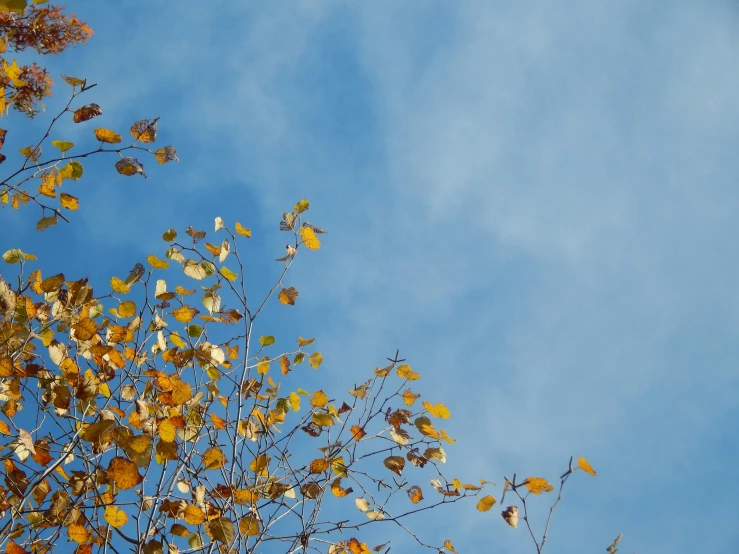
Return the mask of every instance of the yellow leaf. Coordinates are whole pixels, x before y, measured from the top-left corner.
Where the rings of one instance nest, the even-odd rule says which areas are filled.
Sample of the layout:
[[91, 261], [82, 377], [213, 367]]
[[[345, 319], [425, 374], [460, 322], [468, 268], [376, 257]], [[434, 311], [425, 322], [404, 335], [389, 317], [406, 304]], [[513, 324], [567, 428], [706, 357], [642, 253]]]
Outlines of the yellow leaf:
[[257, 372], [261, 375], [265, 375], [269, 372], [270, 368], [270, 359], [267, 355], [261, 359], [257, 365]]
[[273, 336], [261, 336], [259, 339], [260, 345], [263, 347], [269, 346], [275, 343], [275, 337]]
[[116, 484], [120, 490], [127, 490], [133, 488], [142, 482], [143, 478], [139, 473], [135, 463], [125, 458], [119, 456], [113, 458], [110, 462], [108, 467], [107, 474], [108, 479]]
[[548, 483], [546, 479], [532, 476], [527, 478], [525, 482], [527, 489], [532, 493], [537, 495], [543, 492], [550, 492], [554, 490], [552, 486]]
[[579, 456], [578, 461], [578, 468], [579, 468], [593, 476], [597, 476], [595, 471], [590, 464], [585, 458]]
[[77, 198], [73, 196], [66, 193], [61, 193], [60, 198], [61, 206], [69, 210], [74, 211], [79, 208], [79, 202]]
[[312, 406], [321, 408], [327, 405], [328, 401], [327, 395], [321, 390], [314, 392], [310, 400]]
[[294, 212], [299, 214], [304, 212], [308, 210], [309, 208], [309, 202], [305, 198], [296, 203], [296, 204], [294, 208]]
[[310, 250], [316, 250], [320, 248], [320, 242], [315, 233], [310, 227], [302, 227], [300, 231], [300, 235], [302, 243]]
[[278, 299], [282, 304], [289, 305], [294, 305], [297, 298], [299, 294], [297, 290], [293, 286], [288, 288], [283, 288], [278, 295]]
[[118, 317], [123, 318], [128, 318], [134, 316], [137, 308], [135, 302], [128, 300], [130, 301], [125, 301], [121, 303], [118, 307], [117, 311]]
[[415, 425], [422, 434], [438, 440], [440, 437], [439, 433], [437, 432], [427, 417], [418, 417], [414, 422]]
[[446, 540], [443, 546], [452, 552], [456, 552], [452, 544], [449, 540]]
[[114, 292], [121, 294], [127, 294], [130, 290], [130, 286], [122, 280], [116, 277], [112, 277], [110, 281], [111, 287]]
[[74, 143], [69, 142], [67, 141], [55, 140], [50, 143], [57, 148], [63, 153], [75, 146]]
[[207, 518], [204, 512], [199, 507], [192, 504], [188, 504], [185, 509], [183, 514], [183, 518], [188, 524], [193, 525], [199, 525], [205, 522]]
[[172, 313], [176, 320], [182, 323], [187, 323], [191, 321], [200, 311], [187, 305], [182, 306], [182, 307], [174, 309]]
[[147, 258], [147, 262], [155, 269], [165, 269], [169, 267], [169, 263], [167, 261], [159, 259], [159, 258], [153, 255], [149, 255]]
[[322, 355], [318, 352], [311, 354], [309, 358], [309, 363], [312, 368], [317, 369], [321, 364], [323, 360]]
[[230, 281], [234, 281], [237, 279], [238, 275], [224, 266], [222, 266], [219, 270], [220, 274], [225, 278]]
[[432, 416], [437, 417], [441, 419], [447, 419], [451, 417], [451, 415], [447, 407], [440, 403], [433, 405], [429, 402], [423, 402], [424, 407]]
[[11, 433], [9, 426], [5, 421], [0, 420], [0, 434], [6, 435], [10, 435]]
[[56, 196], [55, 183], [55, 177], [53, 172], [47, 172], [41, 176], [42, 184], [38, 188], [39, 192], [43, 195], [48, 197], [55, 198]]
[[161, 440], [169, 443], [174, 441], [176, 436], [176, 429], [174, 425], [170, 419], [163, 419], [159, 424], [158, 430]]
[[115, 528], [119, 528], [126, 524], [128, 520], [128, 516], [124, 511], [119, 508], [115, 506], [110, 505], [105, 507], [104, 517], [105, 521], [110, 525]]
[[98, 140], [104, 143], [114, 144], [121, 143], [122, 139], [121, 135], [118, 134], [111, 130], [103, 128], [99, 128], [94, 130], [94, 134]]
[[415, 400], [421, 396], [420, 394], [415, 394], [409, 389], [407, 389], [403, 392], [402, 397], [404, 402], [407, 406], [411, 406], [414, 404]]
[[251, 515], [247, 515], [240, 519], [239, 524], [239, 531], [245, 536], [256, 536], [260, 534], [259, 521], [255, 516]]
[[203, 461], [205, 469], [212, 470], [218, 469], [222, 467], [226, 463], [226, 459], [225, 454], [218, 448], [214, 447], [207, 450], [203, 455]]
[[268, 467], [271, 460], [270, 456], [267, 454], [263, 454], [258, 456], [251, 462], [249, 466], [251, 470], [259, 475], [268, 475]]
[[235, 229], [238, 235], [245, 236], [245, 237], [250, 238], [252, 233], [250, 229], [243, 227], [241, 223], [237, 222], [235, 224]]
[[409, 365], [403, 364], [397, 368], [397, 373], [399, 377], [412, 381], [420, 379], [420, 374], [413, 372]]
[[496, 499], [491, 495], [487, 495], [479, 500], [476, 507], [478, 511], [483, 512], [489, 511], [496, 502]]
[[312, 344], [315, 342], [315, 338], [307, 339], [300, 337], [299, 336], [298, 341], [298, 346], [300, 347]]
[[319, 426], [333, 426], [335, 423], [332, 416], [327, 413], [317, 413], [312, 415], [312, 422]]
[[68, 531], [68, 535], [71, 540], [79, 544], [84, 544], [90, 541], [90, 534], [88, 530], [81, 524], [74, 523], [69, 526]]

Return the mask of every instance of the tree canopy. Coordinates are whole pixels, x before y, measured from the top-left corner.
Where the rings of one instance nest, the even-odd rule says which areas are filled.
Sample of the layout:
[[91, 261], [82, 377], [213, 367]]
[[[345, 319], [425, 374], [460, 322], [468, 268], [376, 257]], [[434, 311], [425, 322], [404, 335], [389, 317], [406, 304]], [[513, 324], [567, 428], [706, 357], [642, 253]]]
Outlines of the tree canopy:
[[[575, 471], [596, 475], [585, 458], [571, 459], [558, 484], [559, 492], [540, 530], [529, 521], [528, 506], [533, 498], [556, 490], [544, 477], [499, 476], [496, 484], [479, 475], [462, 478], [443, 471], [454, 441], [444, 426], [452, 415], [440, 396], [422, 400], [417, 386], [422, 374], [396, 353], [367, 373], [349, 390], [326, 391], [311, 385], [311, 376], [325, 361], [315, 338], [261, 334], [260, 317], [266, 309], [290, 310], [300, 298], [289, 272], [294, 263], [322, 247], [326, 231], [305, 219], [311, 203], [303, 198], [285, 211], [274, 227], [288, 238], [285, 250], [263, 264], [280, 264], [279, 277], [262, 296], [246, 289], [244, 254], [253, 238], [248, 224], [215, 217], [212, 229], [167, 229], [160, 250], [130, 264], [130, 272], [96, 284], [84, 275], [42, 274], [35, 255], [14, 243], [4, 228], [6, 269], [0, 281], [0, 454], [5, 472], [0, 489], [0, 543], [8, 553], [91, 552], [325, 552], [329, 554], [387, 552], [392, 545], [381, 533], [401, 530], [424, 548], [455, 553], [451, 535], [443, 544], [431, 544], [406, 524], [409, 517], [469, 500], [483, 513], [500, 503], [502, 520], [514, 529], [523, 521], [539, 553], [543, 549], [553, 511], [562, 497], [562, 486]], [[85, 157], [113, 155], [115, 171], [126, 177], [147, 177], [138, 156], [151, 155], [160, 164], [179, 160], [173, 146], [156, 147], [158, 118], [141, 119], [130, 126], [129, 137], [91, 122], [104, 112], [98, 104], [79, 100], [96, 86], [79, 77], [63, 76], [69, 100], [34, 145], [12, 145], [23, 157], [0, 183], [0, 206], [26, 211], [38, 230], [47, 232], [85, 204], [63, 190], [65, 182], [83, 179]], [[12, 109], [31, 117], [38, 114], [41, 100], [51, 93], [52, 81], [43, 67], [8, 60], [8, 53], [32, 50], [40, 55], [53, 54], [91, 38], [90, 27], [60, 7], [0, 0], [2, 113], [9, 127]], [[88, 127], [88, 145], [50, 139], [50, 130], [70, 125]], [[395, 526], [369, 531], [382, 521]], [[10, 131], [0, 129], [0, 147]]]

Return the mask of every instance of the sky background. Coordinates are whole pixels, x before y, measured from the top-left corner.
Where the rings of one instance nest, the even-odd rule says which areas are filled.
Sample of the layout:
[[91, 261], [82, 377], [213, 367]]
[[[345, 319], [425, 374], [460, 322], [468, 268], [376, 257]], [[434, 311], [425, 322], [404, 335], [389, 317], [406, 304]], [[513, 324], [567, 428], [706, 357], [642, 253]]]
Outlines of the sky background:
[[[118, 177], [110, 160], [90, 159], [83, 180], [66, 186], [83, 204], [71, 223], [38, 234], [23, 213], [1, 211], [4, 249], [19, 246], [70, 278], [124, 276], [135, 262], [164, 249], [160, 234], [169, 227], [211, 229], [215, 215], [252, 227], [254, 286], [266, 286], [278, 273], [285, 237], [276, 230], [280, 215], [303, 196], [312, 201], [308, 220], [328, 230], [321, 251], [298, 257], [289, 283], [302, 293], [294, 310], [269, 313], [266, 334], [315, 336], [325, 359], [322, 378], [344, 391], [399, 349], [422, 377], [424, 399], [445, 402], [454, 416], [445, 427], [459, 442], [447, 450], [450, 472], [469, 482], [482, 477], [501, 483], [504, 475], [541, 475], [555, 483], [572, 455], [586, 457], [599, 473], [595, 479], [579, 471], [568, 483], [550, 531], [547, 553], [601, 552], [623, 531], [622, 552], [729, 552], [739, 541], [737, 496], [739, 315], [737, 235], [739, 114], [739, 7], [732, 1], [435, 1], [145, 2], [69, 1], [68, 7], [96, 31], [89, 44], [47, 61], [55, 76], [62, 72], [99, 83], [83, 100], [100, 104], [105, 114], [94, 122], [122, 133], [138, 118], [161, 116], [159, 143], [176, 145], [181, 163], [159, 167], [142, 157], [149, 179]], [[460, 552], [534, 552], [525, 529], [510, 529], [499, 515], [501, 507], [481, 515], [471, 506], [415, 522], [415, 529], [431, 539], [450, 538]], [[91, 128], [67, 125], [52, 137], [84, 143]], [[66, 94], [62, 82], [35, 125], [44, 126]], [[8, 137], [7, 151], [25, 147]]]

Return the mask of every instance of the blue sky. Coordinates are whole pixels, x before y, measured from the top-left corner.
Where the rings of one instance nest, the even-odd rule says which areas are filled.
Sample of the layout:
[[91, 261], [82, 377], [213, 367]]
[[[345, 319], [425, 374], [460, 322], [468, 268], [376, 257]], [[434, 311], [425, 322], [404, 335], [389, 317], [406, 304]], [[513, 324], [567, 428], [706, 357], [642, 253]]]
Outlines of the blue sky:
[[[381, 1], [177, 2], [124, 0], [113, 3], [78, 1], [68, 5], [97, 32], [90, 44], [48, 62], [53, 69], [98, 82], [87, 98], [103, 106], [105, 126], [123, 131], [136, 119], [160, 115], [160, 143], [176, 145], [182, 163], [158, 168], [145, 161], [148, 180], [119, 177], [106, 163], [92, 159], [76, 188], [83, 206], [72, 222], [39, 236], [21, 217], [4, 210], [5, 244], [33, 252], [71, 276], [125, 276], [133, 263], [162, 248], [161, 233], [169, 227], [211, 228], [215, 215], [253, 227], [255, 283], [259, 286], [277, 275], [269, 260], [282, 254], [284, 239], [275, 229], [281, 213], [304, 196], [312, 202], [309, 220], [329, 230], [320, 253], [298, 260], [291, 281], [302, 293], [290, 320], [266, 319], [275, 329], [309, 329], [321, 345], [328, 378], [340, 387], [359, 381], [397, 348], [424, 377], [424, 397], [446, 403], [454, 414], [447, 429], [459, 442], [448, 450], [452, 472], [467, 478], [537, 475], [556, 480], [571, 455], [588, 457], [599, 477], [577, 474], [568, 483], [549, 536], [548, 553], [601, 551], [623, 531], [622, 552], [726, 552], [739, 541], [736, 479], [739, 310], [737, 236], [739, 113], [739, 11], [733, 1], [532, 1], [385, 2]], [[448, 511], [415, 528], [451, 538], [460, 551], [532, 552], [529, 536], [504, 524], [497, 508], [488, 514]], [[60, 84], [48, 108], [51, 114], [64, 95]], [[67, 141], [90, 130], [68, 128]]]

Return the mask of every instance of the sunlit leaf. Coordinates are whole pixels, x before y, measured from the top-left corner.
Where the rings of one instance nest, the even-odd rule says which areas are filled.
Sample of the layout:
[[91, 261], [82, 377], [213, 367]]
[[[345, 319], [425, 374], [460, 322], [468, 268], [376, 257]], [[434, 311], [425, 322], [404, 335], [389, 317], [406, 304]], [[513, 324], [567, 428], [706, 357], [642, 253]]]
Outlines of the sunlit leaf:
[[115, 528], [119, 528], [126, 524], [128, 520], [128, 516], [123, 510], [118, 507], [108, 505], [110, 506], [106, 506], [104, 516], [105, 521], [110, 525]]
[[548, 483], [546, 479], [532, 476], [527, 478], [525, 482], [527, 489], [532, 493], [537, 495], [543, 492], [550, 492], [554, 490], [552, 486]]
[[214, 447], [207, 450], [203, 455], [203, 463], [205, 468], [209, 470], [213, 470], [221, 468], [226, 462], [226, 458], [224, 453], [217, 447]]
[[183, 520], [190, 525], [199, 525], [205, 522], [207, 519], [205, 514], [201, 508], [197, 506], [192, 504], [188, 504], [184, 510], [183, 515]]
[[259, 520], [252, 515], [247, 515], [239, 520], [239, 530], [241, 534], [248, 537], [251, 536], [256, 536], [260, 534]]
[[63, 153], [75, 146], [74, 143], [68, 142], [69, 141], [53, 140], [55, 141], [51, 141], [51, 144], [61, 151]]
[[235, 281], [238, 277], [238, 275], [224, 266], [222, 266], [219, 270], [220, 274], [225, 278], [230, 281]]
[[127, 294], [130, 290], [130, 285], [124, 281], [116, 277], [111, 277], [110, 284], [113, 291], [120, 294]]
[[140, 173], [143, 177], [147, 177], [144, 172], [143, 165], [139, 161], [132, 157], [126, 157], [121, 159], [115, 163], [115, 167], [118, 173], [127, 176], [132, 176]]
[[147, 258], [147, 262], [155, 269], [166, 269], [169, 267], [169, 263], [164, 260], [162, 260], [157, 257], [153, 255], [149, 255]]
[[317, 369], [321, 364], [323, 360], [322, 355], [318, 352], [314, 352], [316, 353], [311, 354], [309, 358], [309, 364], [313, 369]]
[[[70, 76], [62, 75], [63, 80], [68, 84], [73, 87], [84, 87], [86, 83], [86, 79], [81, 79], [74, 77]], [[25, 0], [24, 3], [25, 5]]]
[[150, 143], [156, 140], [158, 117], [152, 120], [148, 119], [140, 120], [133, 124], [130, 130], [131, 135], [138, 141], [145, 143]]
[[69, 210], [74, 211], [79, 208], [79, 200], [75, 197], [66, 193], [60, 193], [60, 202], [62, 207]]
[[412, 370], [409, 365], [403, 364], [397, 368], [397, 373], [399, 377], [412, 381], [420, 379], [420, 375]]
[[200, 312], [196, 309], [186, 305], [179, 308], [174, 309], [172, 313], [176, 320], [182, 323], [188, 323]]
[[429, 402], [423, 402], [422, 404], [425, 409], [433, 416], [442, 419], [447, 419], [451, 417], [451, 415], [448, 409], [444, 404], [438, 403], [434, 405]]
[[418, 486], [412, 486], [407, 490], [407, 494], [409, 498], [413, 504], [418, 504], [423, 498], [422, 489]]
[[99, 105], [92, 103], [82, 107], [74, 111], [73, 117], [73, 121], [77, 123], [86, 121], [96, 117], [102, 114], [102, 110]]
[[402, 396], [404, 402], [407, 406], [411, 406], [416, 402], [414, 401], [422, 395], [419, 394], [414, 394], [410, 389], [406, 389], [401, 396]]
[[107, 475], [109, 480], [115, 483], [120, 490], [127, 490], [133, 488], [144, 480], [138, 470], [135, 463], [123, 457], [117, 456], [110, 461], [107, 471]]
[[250, 238], [252, 233], [250, 229], [243, 227], [241, 223], [237, 222], [235, 224], [235, 230], [237, 234]]
[[299, 214], [304, 212], [308, 210], [310, 205], [307, 199], [306, 200], [305, 198], [296, 203], [296, 204], [294, 208], [294, 212]]
[[278, 295], [278, 299], [282, 304], [289, 305], [294, 305], [299, 293], [294, 287], [282, 288]]
[[104, 143], [115, 144], [122, 142], [122, 136], [118, 134], [111, 130], [104, 128], [99, 128], [94, 130], [94, 134], [99, 141]]
[[590, 464], [585, 458], [579, 456], [578, 461], [578, 467], [587, 473], [593, 476], [597, 476], [595, 471]]
[[310, 399], [310, 402], [312, 406], [321, 408], [326, 406], [328, 402], [328, 396], [321, 390], [320, 390], [313, 393]]
[[164, 164], [171, 161], [180, 161], [177, 155], [174, 147], [170, 146], [166, 146], [155, 151], [154, 155], [156, 159], [159, 164]]
[[72, 523], [68, 529], [68, 533], [69, 539], [79, 544], [83, 544], [89, 542], [91, 537], [89, 532], [86, 527], [82, 524]]
[[312, 228], [308, 227], [302, 227], [300, 230], [300, 235], [302, 243], [310, 250], [316, 250], [320, 248], [320, 242]]

